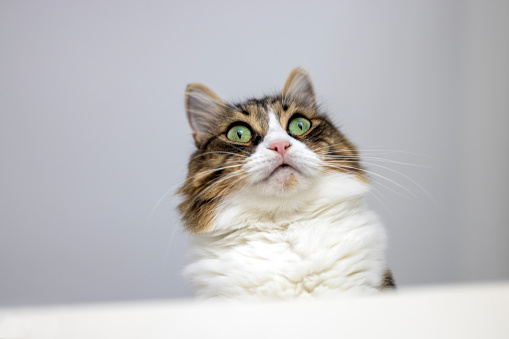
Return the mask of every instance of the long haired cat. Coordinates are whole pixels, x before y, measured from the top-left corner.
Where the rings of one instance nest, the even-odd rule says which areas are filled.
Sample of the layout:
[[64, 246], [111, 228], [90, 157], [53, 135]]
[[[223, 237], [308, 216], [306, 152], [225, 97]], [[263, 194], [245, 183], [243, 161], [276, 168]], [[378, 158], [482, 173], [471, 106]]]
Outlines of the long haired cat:
[[369, 181], [360, 163], [357, 149], [332, 123], [318, 107], [310, 77], [303, 69], [297, 68], [289, 76], [281, 94], [232, 104], [224, 102], [208, 88], [200, 84], [192, 84], [187, 87], [185, 100], [187, 115], [197, 149], [190, 159], [187, 179], [178, 192], [183, 199], [179, 207], [185, 226], [192, 235], [191, 262], [184, 272], [200, 297], [208, 298], [273, 298], [282, 299], [330, 296], [348, 292], [369, 292], [394, 287], [391, 273], [387, 268], [385, 256], [386, 238], [385, 231], [375, 215], [366, 208], [365, 196], [369, 188]]

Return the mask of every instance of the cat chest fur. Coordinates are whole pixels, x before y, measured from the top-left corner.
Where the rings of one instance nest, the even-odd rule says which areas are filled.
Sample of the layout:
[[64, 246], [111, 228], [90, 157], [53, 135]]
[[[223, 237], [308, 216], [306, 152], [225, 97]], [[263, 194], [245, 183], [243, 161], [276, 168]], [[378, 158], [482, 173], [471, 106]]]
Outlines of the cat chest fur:
[[191, 250], [192, 262], [185, 270], [185, 274], [202, 297], [207, 298], [217, 297], [246, 299], [255, 298], [287, 299], [330, 296], [347, 292], [367, 292], [379, 290], [386, 266], [384, 257], [385, 243], [385, 234], [376, 217], [364, 207], [363, 198], [354, 200], [331, 203], [331, 206], [320, 206], [320, 210], [315, 214], [308, 208], [303, 215], [293, 214], [290, 222], [269, 222], [240, 215], [234, 219], [240, 221], [239, 228], [220, 234], [202, 234], [194, 237]]

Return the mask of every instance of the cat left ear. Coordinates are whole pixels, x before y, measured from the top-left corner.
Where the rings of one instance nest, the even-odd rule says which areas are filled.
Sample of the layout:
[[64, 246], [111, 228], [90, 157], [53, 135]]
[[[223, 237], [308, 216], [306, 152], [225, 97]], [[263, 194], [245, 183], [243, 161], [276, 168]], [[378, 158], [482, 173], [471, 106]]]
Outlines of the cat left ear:
[[316, 99], [311, 79], [308, 73], [302, 68], [298, 67], [292, 71], [287, 80], [283, 89], [282, 94], [283, 98], [288, 98], [294, 101], [296, 101], [305, 106], [316, 110]]
[[225, 106], [222, 100], [217, 95], [204, 85], [198, 84], [189, 84], [186, 89], [186, 95], [185, 100], [186, 112], [189, 124], [193, 132], [193, 136], [197, 148], [202, 143], [205, 135], [213, 131], [214, 124], [217, 115], [221, 108]]

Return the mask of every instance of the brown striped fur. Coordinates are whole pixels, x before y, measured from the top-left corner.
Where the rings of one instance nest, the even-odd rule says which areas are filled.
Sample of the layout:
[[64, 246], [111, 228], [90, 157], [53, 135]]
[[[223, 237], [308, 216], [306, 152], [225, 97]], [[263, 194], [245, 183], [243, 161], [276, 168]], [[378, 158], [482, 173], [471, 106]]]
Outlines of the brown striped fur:
[[397, 287], [396, 286], [392, 273], [389, 269], [387, 269], [384, 274], [384, 277], [380, 286], [380, 289], [383, 290], [395, 289]]

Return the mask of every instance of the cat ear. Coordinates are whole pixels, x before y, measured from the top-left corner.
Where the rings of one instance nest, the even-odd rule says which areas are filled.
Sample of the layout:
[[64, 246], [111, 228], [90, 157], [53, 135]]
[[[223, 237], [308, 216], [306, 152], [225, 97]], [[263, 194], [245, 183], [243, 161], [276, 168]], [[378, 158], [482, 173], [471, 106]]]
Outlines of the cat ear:
[[213, 92], [205, 86], [200, 84], [191, 84], [187, 86], [185, 100], [186, 112], [189, 124], [193, 132], [193, 137], [197, 146], [201, 143], [204, 135], [213, 131], [213, 128], [217, 115], [221, 108], [225, 106], [222, 100]]
[[308, 73], [302, 68], [298, 67], [293, 70], [289, 76], [285, 84], [282, 94], [283, 99], [287, 98], [298, 102], [310, 108], [315, 109], [316, 107], [316, 99], [311, 79]]

